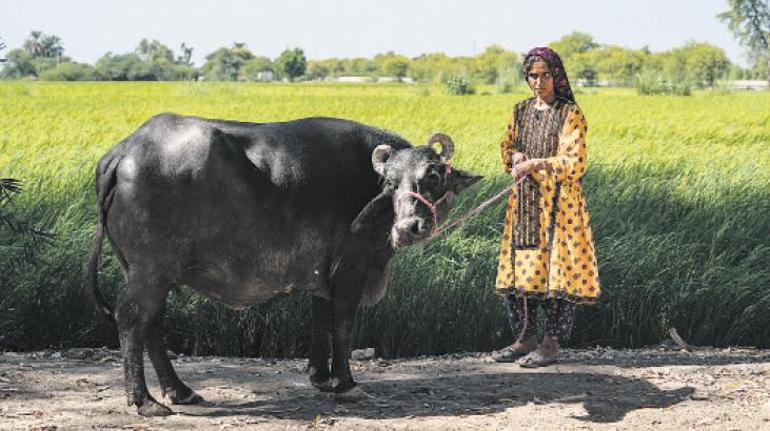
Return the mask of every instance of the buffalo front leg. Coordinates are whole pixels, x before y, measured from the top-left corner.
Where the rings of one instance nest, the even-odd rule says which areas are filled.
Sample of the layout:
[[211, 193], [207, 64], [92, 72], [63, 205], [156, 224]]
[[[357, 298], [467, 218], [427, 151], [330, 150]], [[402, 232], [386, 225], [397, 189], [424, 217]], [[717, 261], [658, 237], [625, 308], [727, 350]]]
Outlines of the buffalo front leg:
[[309, 364], [310, 380], [313, 386], [322, 391], [332, 391], [332, 386], [329, 359], [331, 348], [333, 312], [331, 302], [327, 299], [315, 296], [312, 296], [312, 314], [311, 353]]
[[145, 346], [159, 380], [161, 386], [162, 394], [170, 399], [173, 404], [177, 405], [194, 404], [202, 402], [203, 398], [183, 383], [176, 373], [170, 360], [169, 359], [163, 338], [162, 327], [163, 329], [163, 311], [161, 311], [156, 320], [150, 323], [146, 333], [145, 342]]
[[148, 392], [144, 375], [143, 356], [144, 339], [150, 323], [156, 319], [162, 311], [166, 296], [168, 290], [158, 290], [144, 278], [129, 273], [126, 295], [118, 308], [116, 316], [120, 340], [128, 406], [135, 405], [142, 416], [160, 416], [173, 414], [169, 408], [157, 402]]
[[332, 388], [335, 393], [339, 394], [347, 392], [356, 387], [356, 383], [352, 376], [349, 361], [351, 351], [353, 323], [356, 310], [359, 302], [360, 294], [350, 297], [339, 295], [332, 301], [333, 315], [332, 358], [332, 365], [331, 369], [332, 379]]

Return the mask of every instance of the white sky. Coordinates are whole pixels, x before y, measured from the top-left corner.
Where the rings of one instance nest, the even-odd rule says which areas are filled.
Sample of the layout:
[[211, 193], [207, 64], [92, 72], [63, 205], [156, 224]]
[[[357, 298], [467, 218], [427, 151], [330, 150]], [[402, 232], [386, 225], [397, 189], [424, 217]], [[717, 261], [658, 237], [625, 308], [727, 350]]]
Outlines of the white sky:
[[499, 44], [508, 49], [523, 52], [534, 46], [543, 46], [574, 30], [590, 33], [598, 42], [636, 48], [648, 45], [653, 52], [684, 45], [689, 40], [708, 42], [724, 49], [731, 61], [745, 66], [747, 62], [744, 50], [715, 15], [727, 9], [727, 0], [529, 0], [476, 0], [472, 1], [402, 0], [353, 1], [333, 0], [70, 0], [0, 0], [0, 36], [10, 49], [20, 47], [32, 29], [62, 37], [65, 53], [76, 61], [93, 63], [106, 52], [123, 53], [133, 51], [141, 38], [158, 39], [178, 53], [181, 41], [194, 47], [193, 60], [200, 66], [205, 55], [222, 46], [229, 46], [234, 42], [245, 42], [253, 53], [274, 58], [286, 47], [301, 47], [309, 59], [362, 56], [367, 57], [391, 50], [412, 57], [427, 52], [444, 52], [450, 55], [471, 55], [491, 44]]

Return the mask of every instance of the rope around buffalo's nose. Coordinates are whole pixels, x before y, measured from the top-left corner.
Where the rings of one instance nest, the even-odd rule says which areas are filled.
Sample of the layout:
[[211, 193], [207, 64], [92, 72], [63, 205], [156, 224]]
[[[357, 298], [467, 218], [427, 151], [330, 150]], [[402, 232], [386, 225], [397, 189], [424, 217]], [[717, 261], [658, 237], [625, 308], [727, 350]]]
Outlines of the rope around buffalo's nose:
[[493, 196], [475, 207], [469, 210], [464, 214], [450, 223], [444, 225], [437, 229], [436, 229], [434, 223], [434, 230], [426, 240], [430, 240], [455, 227], [463, 223], [503, 197], [509, 194], [512, 188], [513, 187], [521, 183], [527, 176], [524, 176], [519, 179], [512, 185], [508, 185]]

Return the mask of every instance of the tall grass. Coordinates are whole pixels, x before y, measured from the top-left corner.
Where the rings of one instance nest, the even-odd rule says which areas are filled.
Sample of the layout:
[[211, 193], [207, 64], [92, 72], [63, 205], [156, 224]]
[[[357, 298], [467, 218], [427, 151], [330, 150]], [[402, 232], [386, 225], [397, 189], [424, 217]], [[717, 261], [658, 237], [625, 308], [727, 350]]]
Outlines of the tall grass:
[[[770, 346], [770, 115], [770, 94], [696, 92], [690, 97], [638, 96], [631, 90], [599, 90], [577, 96], [589, 120], [589, 168], [584, 180], [600, 264], [603, 297], [597, 306], [581, 308], [571, 345], [637, 346], [658, 342], [670, 325], [693, 344]], [[40, 244], [33, 259], [10, 267], [14, 248], [1, 248], [0, 261], [0, 349], [17, 349], [116, 344], [114, 329], [97, 315], [85, 287], [85, 268], [95, 221], [93, 174], [96, 159], [150, 116], [163, 111], [249, 121], [277, 121], [316, 115], [343, 117], [387, 128], [420, 145], [434, 130], [449, 133], [458, 144], [454, 165], [481, 173], [487, 178], [459, 199], [457, 214], [500, 189], [508, 181], [501, 172], [497, 145], [513, 104], [528, 94], [516, 87], [511, 94], [446, 95], [441, 86], [193, 83], [8, 83], [0, 83], [0, 176], [25, 180], [25, 189], [13, 203], [14, 216], [55, 235], [53, 245]], [[399, 251], [387, 296], [380, 304], [360, 310], [355, 334], [356, 346], [373, 346], [387, 356], [441, 353], [462, 350], [488, 350], [510, 342], [504, 308], [492, 289], [504, 206], [501, 202], [438, 240]], [[299, 356], [307, 353], [310, 309], [307, 295], [290, 296], [237, 313], [182, 290], [169, 298], [166, 326], [170, 347], [179, 351], [202, 354]], [[107, 298], [114, 302], [123, 290], [122, 275], [107, 246], [98, 277]]]

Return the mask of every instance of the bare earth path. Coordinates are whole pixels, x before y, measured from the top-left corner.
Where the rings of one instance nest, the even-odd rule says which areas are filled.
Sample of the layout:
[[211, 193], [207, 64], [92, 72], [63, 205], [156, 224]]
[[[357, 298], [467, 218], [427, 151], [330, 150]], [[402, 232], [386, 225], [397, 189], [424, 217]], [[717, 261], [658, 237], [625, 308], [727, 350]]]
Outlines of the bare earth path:
[[[358, 402], [340, 402], [311, 388], [304, 372], [306, 361], [182, 356], [174, 360], [180, 376], [208, 401], [202, 406], [173, 406], [177, 415], [148, 419], [137, 416], [134, 409], [126, 407], [118, 352], [101, 349], [75, 349], [62, 352], [0, 353], [0, 430], [26, 429], [213, 430], [398, 430], [641, 429], [706, 429], [747, 430], [770, 429], [770, 351], [743, 349], [699, 349], [691, 353], [654, 350], [566, 350], [559, 365], [530, 371], [513, 364], [494, 364], [488, 354], [463, 354], [395, 360], [352, 361], [355, 376], [370, 396]], [[149, 361], [146, 365], [151, 394], [160, 396]]]

